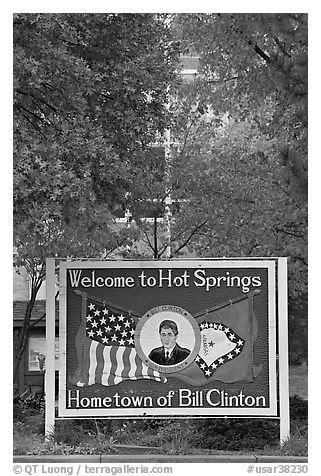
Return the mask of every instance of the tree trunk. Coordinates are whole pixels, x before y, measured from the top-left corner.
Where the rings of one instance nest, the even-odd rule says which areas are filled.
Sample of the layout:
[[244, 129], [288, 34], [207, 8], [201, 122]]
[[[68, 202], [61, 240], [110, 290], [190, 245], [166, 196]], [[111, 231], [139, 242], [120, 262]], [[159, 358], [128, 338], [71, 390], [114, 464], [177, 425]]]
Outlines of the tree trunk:
[[153, 229], [154, 237], [154, 251], [153, 249], [154, 255], [154, 259], [158, 259], [158, 248], [157, 231], [158, 233], [157, 226], [157, 220], [158, 214], [159, 213], [155, 212], [154, 217], [154, 231]]
[[26, 347], [32, 311], [33, 310], [37, 294], [40, 286], [38, 286], [34, 288], [33, 287], [30, 299], [27, 304], [24, 319], [23, 325], [19, 334], [19, 337], [17, 345], [13, 373], [13, 382], [15, 382], [17, 378], [18, 374], [19, 366], [20, 362]]

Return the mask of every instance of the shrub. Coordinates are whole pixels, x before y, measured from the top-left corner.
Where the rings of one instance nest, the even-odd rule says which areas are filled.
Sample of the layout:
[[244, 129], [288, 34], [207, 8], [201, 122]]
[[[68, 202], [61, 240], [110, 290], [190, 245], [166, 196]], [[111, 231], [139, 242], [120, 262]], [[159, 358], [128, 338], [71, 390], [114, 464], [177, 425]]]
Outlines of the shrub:
[[281, 449], [281, 453], [287, 456], [308, 456], [308, 441], [307, 426], [303, 428], [302, 427], [293, 429], [293, 427], [291, 431], [291, 437], [284, 444]]
[[298, 365], [307, 360], [308, 356], [308, 327], [307, 323], [308, 309], [308, 298], [307, 294], [302, 294], [294, 299], [293, 298], [289, 300], [289, 358], [291, 365]]
[[180, 420], [179, 422], [171, 421], [173, 422], [168, 422], [160, 428], [158, 430], [156, 438], [159, 439], [161, 450], [168, 454], [173, 454], [177, 455], [182, 454], [189, 454], [190, 444], [192, 437], [193, 432], [191, 430], [193, 423]]
[[296, 395], [290, 398], [291, 432], [291, 437], [280, 450], [279, 445], [279, 420], [269, 419], [229, 419], [225, 418], [217, 419], [206, 418], [180, 419], [139, 419], [135, 420], [121, 419], [56, 420], [54, 436], [50, 442], [44, 442], [44, 417], [42, 404], [36, 399], [32, 398], [15, 403], [18, 416], [14, 424], [14, 454], [104, 454], [116, 452], [115, 443], [120, 443], [132, 445], [157, 446], [160, 452], [168, 454], [189, 454], [207, 451], [258, 451], [269, 454], [302, 455], [307, 455], [307, 428], [308, 402]]
[[18, 421], [14, 424], [13, 441], [13, 453], [16, 455], [23, 455], [32, 454], [37, 448], [41, 447], [44, 442], [44, 436], [36, 434], [30, 431], [30, 428], [26, 427], [24, 423]]
[[257, 450], [262, 449], [267, 445], [273, 446], [278, 442], [279, 432], [279, 428], [278, 421], [273, 420], [251, 419], [206, 419], [199, 420], [195, 429], [195, 434], [192, 440], [193, 444], [201, 448], [232, 451], [249, 450]]
[[34, 415], [44, 415], [44, 405], [45, 407], [44, 394], [42, 393], [38, 393], [34, 394], [30, 393], [25, 393], [20, 396], [15, 396], [13, 403], [13, 415], [14, 421], [23, 421], [27, 418]]
[[290, 397], [290, 416], [291, 420], [307, 420], [308, 418], [308, 401], [303, 399], [297, 395], [293, 395], [295, 396]]
[[[197, 422], [195, 429], [195, 434], [191, 441], [196, 446], [203, 448], [232, 451], [249, 450], [262, 450], [267, 446], [273, 447], [279, 444], [279, 420], [269, 419], [204, 419]], [[291, 438], [287, 445], [306, 447], [307, 426], [301, 424], [307, 420], [308, 414], [308, 402], [296, 395], [290, 398]], [[303, 448], [297, 451], [303, 451]]]

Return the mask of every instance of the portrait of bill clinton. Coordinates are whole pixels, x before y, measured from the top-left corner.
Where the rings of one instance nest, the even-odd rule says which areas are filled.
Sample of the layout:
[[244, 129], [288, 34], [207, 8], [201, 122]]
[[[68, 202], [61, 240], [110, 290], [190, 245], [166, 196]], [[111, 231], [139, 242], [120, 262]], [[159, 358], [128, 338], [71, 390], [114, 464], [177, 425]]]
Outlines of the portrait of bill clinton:
[[153, 349], [149, 354], [148, 358], [155, 363], [161, 365], [174, 365], [179, 363], [186, 359], [190, 354], [190, 350], [186, 348], [181, 347], [176, 341], [178, 337], [178, 327], [175, 321], [169, 320], [163, 320], [159, 326], [159, 335], [162, 346]]

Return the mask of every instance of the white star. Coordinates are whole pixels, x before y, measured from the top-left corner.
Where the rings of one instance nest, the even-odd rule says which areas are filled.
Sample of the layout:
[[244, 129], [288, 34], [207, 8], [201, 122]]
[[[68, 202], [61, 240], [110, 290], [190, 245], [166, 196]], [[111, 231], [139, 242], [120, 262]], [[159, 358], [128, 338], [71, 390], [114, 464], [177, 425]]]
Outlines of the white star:
[[92, 322], [92, 327], [97, 327], [98, 323], [95, 321]]
[[126, 327], [130, 327], [130, 323], [127, 319], [127, 322], [126, 320], [124, 324], [125, 326]]
[[100, 320], [101, 325], [105, 324], [106, 322], [106, 320], [103, 316]]
[[108, 339], [109, 338], [105, 337], [102, 339], [103, 343], [108, 343]]
[[119, 345], [125, 345], [125, 341], [122, 339], [120, 340], [119, 341]]
[[133, 338], [129, 338], [131, 339], [128, 339], [128, 344], [134, 344], [134, 342]]
[[218, 361], [218, 363], [223, 364], [224, 363], [224, 359], [222, 358], [221, 357]]
[[221, 324], [219, 324], [217, 328], [220, 330], [222, 330], [222, 328], [223, 328]]
[[94, 332], [91, 330], [88, 334], [89, 335], [87, 336], [94, 337]]
[[121, 326], [118, 324], [116, 324], [115, 329], [115, 331], [120, 331], [121, 330]]
[[200, 368], [204, 369], [206, 366], [206, 364], [204, 363], [200, 365]]
[[109, 311], [105, 308], [104, 310], [103, 308], [103, 313], [104, 315], [108, 314]]
[[227, 327], [225, 327], [224, 330], [225, 333], [229, 332], [231, 330]]
[[205, 327], [205, 323], [202, 323], [200, 326], [201, 329], [203, 330]]
[[117, 336], [114, 334], [112, 337], [112, 341], [117, 341]]
[[98, 336], [102, 336], [102, 330], [100, 329], [99, 328], [96, 332], [96, 333]]
[[234, 340], [235, 339], [235, 335], [234, 334], [230, 334], [229, 337], [230, 340]]
[[217, 323], [214, 323], [213, 325], [214, 329], [217, 329], [218, 325], [217, 327]]
[[233, 359], [233, 356], [230, 352], [227, 356], [229, 359]]
[[243, 345], [243, 341], [241, 340], [240, 339], [237, 343], [237, 345], [242, 346]]
[[214, 324], [211, 322], [209, 325], [210, 328], [213, 328]]
[[91, 303], [89, 305], [89, 309], [91, 310], [95, 309], [95, 305]]
[[94, 313], [95, 316], [99, 316], [100, 312], [100, 310], [96, 310]]
[[238, 354], [240, 353], [240, 349], [239, 348], [235, 348], [235, 353]]
[[197, 354], [197, 358], [196, 356], [195, 360], [197, 362], [201, 361], [200, 360], [200, 358]]
[[119, 321], [123, 321], [125, 317], [121, 314], [118, 316]]
[[132, 329], [129, 331], [131, 335], [134, 335], [135, 331], [136, 330]]
[[109, 318], [111, 322], [114, 322], [116, 318], [116, 315], [115, 317], [113, 313]]
[[210, 370], [206, 370], [205, 374], [208, 376], [210, 376], [211, 375], [211, 371]]
[[216, 369], [217, 367], [217, 366], [214, 361], [211, 365], [212, 368]]
[[125, 330], [121, 333], [122, 337], [127, 337], [127, 331]]
[[108, 327], [105, 327], [105, 330], [108, 334], [111, 330], [111, 327], [110, 326], [106, 326]]
[[86, 315], [86, 320], [89, 321], [91, 320], [93, 316], [89, 315], [87, 317]]

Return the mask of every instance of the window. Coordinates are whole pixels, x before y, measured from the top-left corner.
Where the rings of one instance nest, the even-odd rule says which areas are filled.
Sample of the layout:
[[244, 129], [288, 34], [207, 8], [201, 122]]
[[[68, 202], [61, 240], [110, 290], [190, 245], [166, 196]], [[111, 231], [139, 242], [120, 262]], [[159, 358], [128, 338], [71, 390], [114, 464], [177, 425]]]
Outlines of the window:
[[[28, 367], [28, 371], [41, 371], [45, 369], [46, 342], [46, 337], [29, 337]], [[59, 370], [59, 340], [56, 336], [55, 341], [55, 370]]]

